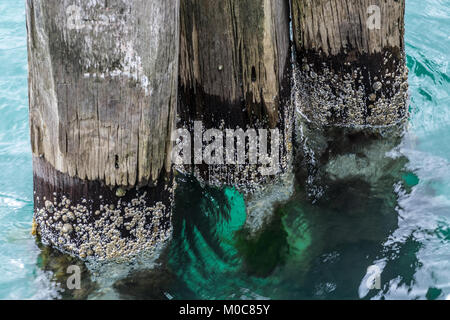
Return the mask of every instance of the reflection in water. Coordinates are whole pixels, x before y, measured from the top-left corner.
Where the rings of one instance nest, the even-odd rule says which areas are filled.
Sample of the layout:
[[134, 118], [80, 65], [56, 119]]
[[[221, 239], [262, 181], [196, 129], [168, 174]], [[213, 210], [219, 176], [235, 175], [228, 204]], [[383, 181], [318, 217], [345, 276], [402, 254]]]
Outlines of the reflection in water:
[[[273, 217], [259, 233], [251, 236], [246, 228], [246, 211], [243, 197], [233, 189], [215, 189], [201, 186], [189, 177], [180, 176], [173, 240], [157, 262], [123, 266], [113, 265], [106, 268], [107, 272], [85, 272], [82, 277], [86, 283], [85, 292], [60, 292], [65, 285], [64, 267], [73, 262], [68, 258], [36, 246], [30, 234], [32, 215], [32, 174], [27, 111], [26, 35], [23, 5], [20, 1], [4, 0], [0, 4], [0, 38], [5, 39], [0, 46], [0, 107], [4, 120], [0, 122], [0, 298], [80, 298], [88, 296], [92, 299], [110, 297], [149, 299], [214, 298], [246, 299], [251, 298], [286, 298], [442, 299], [450, 294], [450, 147], [446, 137], [450, 132], [450, 87], [448, 30], [450, 26], [449, 1], [429, 0], [408, 0], [406, 8], [406, 42], [411, 93], [411, 117], [407, 132], [397, 140], [366, 133], [353, 133], [338, 129], [318, 133], [305, 124], [298, 127], [299, 143], [302, 154], [296, 158], [296, 191], [290, 200], [278, 206]], [[376, 266], [381, 272], [381, 289], [368, 290], [367, 284], [369, 266]]]
[[[173, 240], [154, 269], [135, 272], [113, 285], [121, 298], [156, 299], [265, 299], [346, 299], [417, 298], [438, 299], [444, 297], [444, 290], [419, 277], [424, 265], [419, 256], [424, 247], [422, 237], [438, 239], [443, 242], [449, 241], [450, 228], [443, 220], [435, 227], [421, 229], [405, 216], [405, 210], [411, 211], [420, 199], [417, 194], [420, 183], [419, 175], [411, 169], [408, 160], [400, 151], [404, 149], [404, 140], [400, 145], [402, 133], [385, 137], [364, 134], [355, 139], [354, 132], [338, 132], [346, 142], [344, 153], [333, 143], [321, 149], [326, 157], [309, 145], [309, 150], [315, 150], [317, 168], [311, 170], [312, 166], [297, 167], [296, 193], [289, 201], [278, 207], [270, 222], [255, 235], [247, 230], [244, 197], [232, 188], [217, 189], [201, 185], [190, 176], [179, 176]], [[381, 271], [380, 289], [367, 288], [368, 267], [376, 265]], [[323, 190], [312, 199], [310, 187]], [[317, 186], [302, 183], [301, 179], [313, 181]], [[297, 159], [301, 164], [303, 160], [300, 154]], [[311, 180], [311, 171], [315, 176]]]
[[[38, 266], [43, 272], [50, 273], [49, 277], [54, 289], [52, 298], [72, 300], [70, 299], [81, 300], [87, 299], [92, 292], [96, 289], [96, 284], [91, 281], [91, 274], [83, 262], [75, 258], [43, 245], [39, 243], [41, 251], [38, 258]], [[72, 275], [69, 268], [71, 266], [75, 266], [79, 268], [80, 284], [81, 284], [79, 288], [68, 288], [68, 283], [73, 284], [75, 283], [69, 279]]]
[[[154, 266], [146, 270], [144, 266], [137, 268], [126, 277], [115, 282], [113, 287], [118, 297], [126, 299], [244, 299], [248, 298], [297, 299], [353, 299], [388, 298], [407, 290], [417, 285], [415, 275], [422, 266], [418, 256], [423, 244], [415, 238], [414, 230], [407, 232], [401, 231], [401, 237], [395, 234], [401, 229], [402, 207], [420, 182], [417, 174], [407, 169], [409, 160], [399, 152], [404, 131], [402, 127], [387, 130], [349, 129], [318, 130], [300, 122], [304, 134], [298, 141], [301, 145], [294, 164], [297, 182], [294, 195], [286, 202], [279, 205], [264, 227], [255, 234], [247, 228], [245, 198], [234, 189], [203, 186], [190, 176], [179, 175], [175, 210], [173, 220], [174, 230], [173, 239]], [[380, 288], [371, 289], [367, 286], [368, 268], [374, 265], [381, 270]], [[437, 288], [429, 288], [418, 297], [437, 298], [443, 293]], [[448, 236], [444, 227], [440, 233], [441, 240]], [[100, 297], [94, 293], [90, 296]]]
[[[315, 132], [309, 137], [325, 140], [328, 144], [309, 145], [307, 149], [315, 153], [315, 163], [305, 166], [297, 166], [297, 186], [295, 194], [287, 203], [279, 206], [271, 219], [264, 228], [255, 234], [248, 231], [245, 224], [246, 216], [244, 198], [236, 191], [229, 188], [219, 189], [202, 186], [192, 178], [184, 176], [179, 177], [174, 222], [174, 238], [162, 263], [166, 271], [152, 270], [146, 278], [143, 274], [134, 275], [121, 283], [121, 292], [128, 292], [128, 297], [143, 298], [155, 298], [155, 291], [164, 290], [165, 297], [180, 299], [266, 298], [309, 299], [339, 298], [344, 299], [371, 298], [388, 291], [393, 275], [401, 275], [397, 285], [412, 285], [414, 272], [420, 265], [415, 256], [421, 245], [411, 238], [391, 246], [385, 245], [398, 226], [398, 197], [400, 193], [406, 196], [417, 182], [417, 178], [413, 173], [404, 171], [407, 159], [392, 152], [399, 145], [401, 134], [378, 135], [346, 130], [328, 132], [322, 138]], [[382, 290], [358, 290], [369, 266], [375, 264], [383, 266]], [[129, 290], [138, 282], [144, 282], [151, 281], [146, 290]], [[309, 188], [322, 189], [321, 193], [312, 200]], [[315, 186], [303, 183], [302, 179], [314, 180]], [[339, 143], [334, 143], [336, 136], [342, 137]], [[299, 164], [305, 161], [298, 155]], [[156, 279], [164, 285], [155, 284]], [[167, 274], [158, 278], [157, 274]]]

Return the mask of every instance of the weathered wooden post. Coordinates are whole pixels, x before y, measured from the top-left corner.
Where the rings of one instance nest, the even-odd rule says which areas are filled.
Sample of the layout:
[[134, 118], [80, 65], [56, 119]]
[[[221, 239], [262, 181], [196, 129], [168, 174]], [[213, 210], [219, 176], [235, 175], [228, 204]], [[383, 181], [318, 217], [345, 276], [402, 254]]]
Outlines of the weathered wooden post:
[[[251, 129], [258, 134], [258, 129], [279, 129], [281, 142], [280, 163], [281, 171], [286, 168], [286, 156], [289, 152], [290, 138], [289, 130], [292, 123], [292, 109], [286, 102], [290, 95], [290, 72], [291, 68], [289, 30], [289, 2], [263, 0], [239, 1], [181, 0], [180, 88], [179, 127], [193, 129], [195, 120], [202, 133], [213, 128], [221, 131], [239, 129], [246, 131], [246, 136], [241, 140], [227, 140], [228, 146], [236, 144], [244, 145], [247, 152], [258, 144], [255, 137], [250, 135]], [[258, 173], [259, 163], [251, 162], [248, 156], [245, 161], [233, 163], [230, 159], [239, 159], [239, 155], [227, 154], [227, 161], [206, 166], [199, 155], [203, 150], [194, 147], [192, 158], [192, 164], [196, 165], [197, 176], [213, 184], [249, 187], [264, 179]], [[230, 139], [238, 139], [236, 135]]]
[[309, 118], [323, 124], [340, 125], [390, 125], [405, 119], [407, 112], [407, 69], [405, 65], [404, 20], [405, 0], [292, 0], [292, 11], [296, 56], [300, 66], [298, 76], [299, 94], [302, 112]]
[[297, 150], [296, 174], [301, 184], [306, 186], [307, 194], [315, 200], [323, 196], [325, 192], [335, 190], [346, 192], [349, 181], [363, 180], [370, 186], [378, 182], [387, 163], [384, 155], [399, 143], [408, 113], [408, 96], [407, 68], [405, 64], [404, 25], [405, 0], [292, 0], [292, 9], [293, 29], [298, 69], [295, 73], [297, 108], [303, 116], [297, 129], [299, 140]]
[[128, 256], [144, 250], [153, 248], [170, 236], [171, 228], [170, 222], [173, 193], [170, 158], [171, 147], [170, 136], [174, 125], [177, 99], [179, 40], [179, 0], [133, 0], [91, 1], [75, 0], [63, 1], [27, 0], [27, 26], [28, 30], [30, 121], [34, 171], [35, 209], [35, 230], [45, 243], [82, 258], [91, 257], [106, 259]]

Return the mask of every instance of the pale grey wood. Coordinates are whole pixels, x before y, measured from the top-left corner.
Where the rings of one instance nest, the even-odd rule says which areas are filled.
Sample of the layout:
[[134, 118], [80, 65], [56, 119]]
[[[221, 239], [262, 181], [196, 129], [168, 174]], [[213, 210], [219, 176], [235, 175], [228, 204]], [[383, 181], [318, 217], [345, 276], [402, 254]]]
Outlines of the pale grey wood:
[[[344, 49], [350, 47], [355, 48], [360, 53], [377, 53], [388, 47], [399, 48], [404, 48], [404, 20], [405, 0], [292, 0], [292, 12], [295, 35], [294, 39], [297, 47], [303, 49], [321, 51], [326, 55], [337, 55]], [[369, 18], [377, 12], [369, 8], [373, 6], [378, 6], [381, 20], [380, 27], [371, 29], [367, 26]]]
[[92, 0], [27, 0], [27, 16], [29, 55], [30, 122], [33, 154], [42, 157], [59, 171], [84, 180], [101, 180], [108, 186], [130, 186], [154, 184], [163, 172], [170, 170], [170, 137], [174, 123], [177, 99], [179, 39], [179, 0], [112, 0], [108, 1]]

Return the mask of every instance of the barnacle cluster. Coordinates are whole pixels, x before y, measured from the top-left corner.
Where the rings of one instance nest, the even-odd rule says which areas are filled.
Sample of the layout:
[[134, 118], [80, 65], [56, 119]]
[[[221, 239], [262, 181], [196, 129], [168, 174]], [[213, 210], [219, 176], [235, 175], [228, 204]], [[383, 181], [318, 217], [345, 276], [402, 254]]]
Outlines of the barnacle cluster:
[[[268, 165], [259, 163], [255, 164], [251, 163], [247, 155], [245, 163], [239, 164], [230, 164], [226, 163], [222, 164], [182, 165], [175, 165], [175, 170], [184, 174], [192, 173], [201, 184], [217, 187], [232, 186], [244, 194], [248, 195], [255, 194], [266, 188], [267, 184], [274, 184], [284, 180], [283, 176], [290, 171], [293, 155], [293, 135], [295, 123], [295, 118], [294, 105], [291, 98], [280, 109], [280, 124], [278, 129], [279, 135], [279, 157], [276, 165], [271, 164], [272, 168], [276, 167], [278, 170], [272, 174], [262, 175], [260, 169]], [[261, 128], [267, 128], [267, 125], [258, 123], [253, 126], [248, 125], [244, 130], [253, 130], [257, 131]], [[236, 141], [236, 146], [243, 142], [247, 154], [250, 147], [248, 140], [244, 141]], [[268, 138], [267, 152], [273, 157], [273, 149]], [[228, 128], [222, 123], [218, 130], [225, 132]], [[258, 152], [262, 152], [258, 147]]]
[[[143, 251], [150, 250], [169, 239], [172, 231], [171, 222], [171, 211], [173, 203], [173, 188], [168, 188], [162, 192], [169, 192], [170, 203], [154, 202], [147, 195], [147, 191], [141, 192], [136, 190], [136, 196], [129, 201], [124, 201], [122, 191], [118, 192], [118, 196], [113, 200], [104, 200], [102, 196], [97, 199], [82, 199], [79, 204], [74, 204], [65, 196], [60, 196], [55, 193], [53, 199], [35, 197], [37, 208], [35, 214], [36, 233], [44, 244], [50, 245], [64, 252], [78, 257], [84, 260], [91, 258], [98, 260], [106, 260], [131, 257]], [[99, 203], [98, 208], [94, 208], [94, 203]]]
[[403, 58], [395, 60], [389, 51], [385, 51], [379, 59], [381, 63], [378, 70], [370, 70], [363, 64], [343, 61], [338, 72], [325, 62], [319, 67], [306, 57], [302, 59], [300, 68], [295, 76], [297, 80], [297, 87], [295, 91], [300, 102], [300, 112], [310, 120], [323, 125], [368, 126], [383, 126], [395, 124], [405, 119], [407, 114], [408, 79], [408, 71]]

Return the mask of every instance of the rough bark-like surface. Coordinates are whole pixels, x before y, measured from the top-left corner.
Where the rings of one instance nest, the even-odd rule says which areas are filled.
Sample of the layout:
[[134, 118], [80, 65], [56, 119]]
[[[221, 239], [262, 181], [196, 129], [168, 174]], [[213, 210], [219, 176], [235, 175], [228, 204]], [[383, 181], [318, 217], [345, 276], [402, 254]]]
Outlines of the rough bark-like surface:
[[126, 186], [145, 185], [157, 181], [170, 153], [170, 137], [176, 106], [178, 59], [178, 1], [150, 1], [142, 0], [86, 1], [78, 0], [52, 1], [34, 0], [28, 2], [28, 19], [30, 54], [30, 115], [33, 154], [42, 156], [58, 170], [81, 179], [104, 181], [107, 186]]
[[[203, 121], [204, 129], [215, 128], [219, 129], [280, 128], [283, 142], [289, 140], [287, 133], [292, 114], [286, 99], [290, 97], [290, 86], [289, 75], [290, 71], [289, 8], [289, 1], [254, 0], [250, 1], [233, 0], [227, 1], [193, 0], [181, 0], [180, 85], [180, 94], [181, 98], [179, 110], [180, 126], [192, 128], [192, 121]], [[212, 167], [204, 168], [197, 166], [204, 176], [209, 176], [208, 180], [215, 180], [210, 176], [215, 176], [218, 183], [224, 182], [234, 184], [238, 171], [257, 171], [257, 168], [241, 167]], [[251, 183], [251, 175], [246, 175], [241, 181]]]
[[233, 126], [239, 125], [244, 127], [253, 121], [268, 120], [271, 126], [275, 127], [279, 120], [279, 100], [282, 82], [286, 76], [289, 48], [289, 29], [288, 6], [286, 1], [257, 0], [253, 1], [237, 1], [181, 0], [181, 11], [180, 83], [183, 97], [181, 115], [190, 111], [192, 116], [207, 118], [210, 122], [218, 123], [222, 121]]
[[105, 1], [63, 0], [27, 0], [27, 16], [29, 63], [30, 122], [35, 181], [36, 230], [44, 242], [81, 257], [94, 256], [101, 258], [122, 257], [151, 247], [170, 234], [170, 217], [173, 193], [170, 172], [171, 131], [174, 125], [177, 99], [179, 40], [179, 1], [175, 0], [117, 0]]
[[350, 125], [389, 125], [405, 119], [407, 114], [407, 69], [405, 65], [404, 40], [404, 22], [405, 0], [292, 0], [292, 11], [297, 60], [301, 70], [297, 73], [301, 110], [309, 119], [325, 124]]

